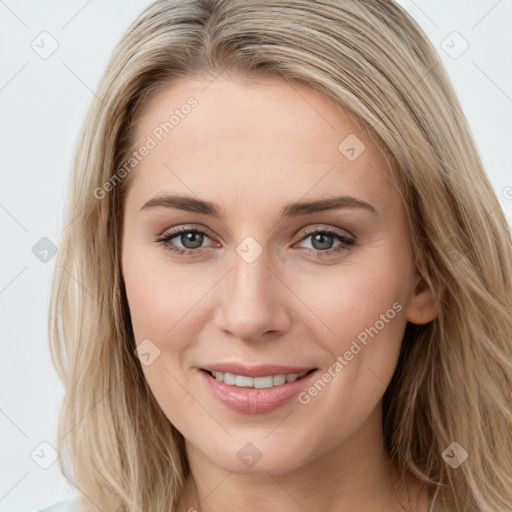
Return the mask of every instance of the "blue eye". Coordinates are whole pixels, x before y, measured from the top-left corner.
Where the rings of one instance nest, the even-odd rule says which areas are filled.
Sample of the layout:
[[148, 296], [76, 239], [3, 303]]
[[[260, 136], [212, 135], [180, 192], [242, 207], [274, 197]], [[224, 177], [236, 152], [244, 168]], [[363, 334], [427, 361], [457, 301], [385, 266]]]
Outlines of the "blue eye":
[[[183, 227], [172, 231], [164, 235], [158, 239], [155, 240], [165, 246], [165, 250], [177, 255], [189, 255], [193, 252], [198, 254], [204, 252], [203, 250], [196, 250], [200, 248], [205, 237], [209, 238], [204, 231]], [[175, 246], [171, 241], [177, 237], [182, 245], [189, 244], [189, 247], [180, 248]]]
[[[211, 239], [204, 231], [187, 227], [180, 227], [169, 232], [160, 237], [156, 241], [164, 246], [165, 250], [173, 254], [180, 256], [194, 257], [205, 252], [204, 248], [201, 247], [205, 239]], [[329, 257], [343, 251], [349, 250], [351, 246], [355, 245], [355, 239], [335, 230], [325, 228], [312, 230], [304, 234], [299, 242], [312, 238], [312, 249], [306, 248], [305, 250], [307, 254], [317, 257]], [[341, 243], [334, 248], [324, 246], [331, 246], [336, 239]], [[182, 247], [178, 247], [171, 241], [177, 238]]]
[[[307, 249], [307, 253], [316, 257], [327, 257], [338, 254], [339, 252], [348, 250], [351, 246], [355, 245], [355, 238], [351, 238], [340, 232], [331, 229], [327, 229], [317, 229], [307, 232], [300, 241], [308, 240], [308, 238], [312, 238], [313, 251]], [[334, 248], [328, 248], [324, 251], [322, 245], [331, 245], [333, 240], [339, 240], [339, 245]]]

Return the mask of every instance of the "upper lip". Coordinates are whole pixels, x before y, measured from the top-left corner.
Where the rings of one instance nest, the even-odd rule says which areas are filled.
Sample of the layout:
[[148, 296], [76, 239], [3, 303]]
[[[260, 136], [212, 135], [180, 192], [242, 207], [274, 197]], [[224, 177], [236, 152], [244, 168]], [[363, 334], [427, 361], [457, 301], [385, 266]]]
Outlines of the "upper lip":
[[266, 365], [248, 366], [240, 363], [230, 362], [232, 363], [225, 362], [227, 363], [209, 364], [201, 368], [201, 369], [209, 371], [228, 373], [256, 378], [259, 377], [294, 374], [300, 374], [317, 368], [311, 367], [287, 366], [270, 364]]

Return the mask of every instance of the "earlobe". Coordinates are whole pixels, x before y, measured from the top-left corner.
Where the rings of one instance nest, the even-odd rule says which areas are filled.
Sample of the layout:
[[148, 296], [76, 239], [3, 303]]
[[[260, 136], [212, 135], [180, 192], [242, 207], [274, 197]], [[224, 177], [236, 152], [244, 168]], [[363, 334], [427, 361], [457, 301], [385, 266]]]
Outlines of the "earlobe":
[[421, 274], [417, 273], [415, 280], [414, 288], [410, 296], [407, 311], [407, 320], [414, 324], [425, 324], [433, 320], [437, 316], [438, 312], [432, 292], [430, 287]]

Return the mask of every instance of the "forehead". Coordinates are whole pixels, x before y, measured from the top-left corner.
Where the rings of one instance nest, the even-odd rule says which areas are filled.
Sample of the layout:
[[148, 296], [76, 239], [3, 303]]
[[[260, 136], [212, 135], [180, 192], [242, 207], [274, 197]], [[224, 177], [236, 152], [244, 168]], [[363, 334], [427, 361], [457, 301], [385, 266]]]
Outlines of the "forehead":
[[136, 124], [134, 150], [147, 146], [151, 148], [131, 172], [132, 187], [142, 194], [147, 195], [178, 188], [182, 191], [192, 192], [211, 200], [221, 191], [233, 190], [237, 196], [277, 196], [298, 199], [307, 194], [325, 197], [326, 193], [356, 193], [369, 199], [379, 187], [382, 201], [392, 192], [385, 181], [390, 169], [388, 160], [360, 123], [323, 95], [304, 86], [278, 79], [252, 80], [248, 78], [220, 76], [214, 79], [184, 78], [155, 92], [142, 108]]

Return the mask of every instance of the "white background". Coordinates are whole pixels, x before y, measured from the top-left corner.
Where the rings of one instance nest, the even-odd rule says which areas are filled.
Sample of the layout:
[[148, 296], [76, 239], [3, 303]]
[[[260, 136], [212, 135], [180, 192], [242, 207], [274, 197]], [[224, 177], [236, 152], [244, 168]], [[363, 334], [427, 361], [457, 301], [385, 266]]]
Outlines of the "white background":
[[[31, 453], [49, 453], [42, 441], [56, 446], [57, 415], [62, 397], [62, 387], [51, 364], [46, 333], [50, 281], [55, 259], [42, 263], [32, 252], [32, 247], [43, 237], [47, 237], [58, 246], [63, 228], [62, 212], [73, 153], [84, 114], [113, 48], [129, 24], [149, 2], [142, 0], [49, 0], [42, 2], [23, 0], [0, 0], [0, 131], [0, 219], [1, 233], [0, 270], [1, 342], [0, 375], [0, 512], [26, 512], [41, 508], [74, 493], [59, 471], [57, 463], [44, 470], [31, 457]], [[436, 47], [454, 83], [490, 177], [510, 221], [512, 217], [512, 195], [503, 191], [512, 185], [510, 154], [512, 138], [512, 0], [400, 0], [401, 4], [414, 16]], [[43, 59], [30, 47], [42, 31], [47, 31], [58, 43], [58, 48], [49, 58]], [[455, 60], [445, 51], [458, 52], [463, 42], [454, 30], [468, 42], [469, 48]]]

